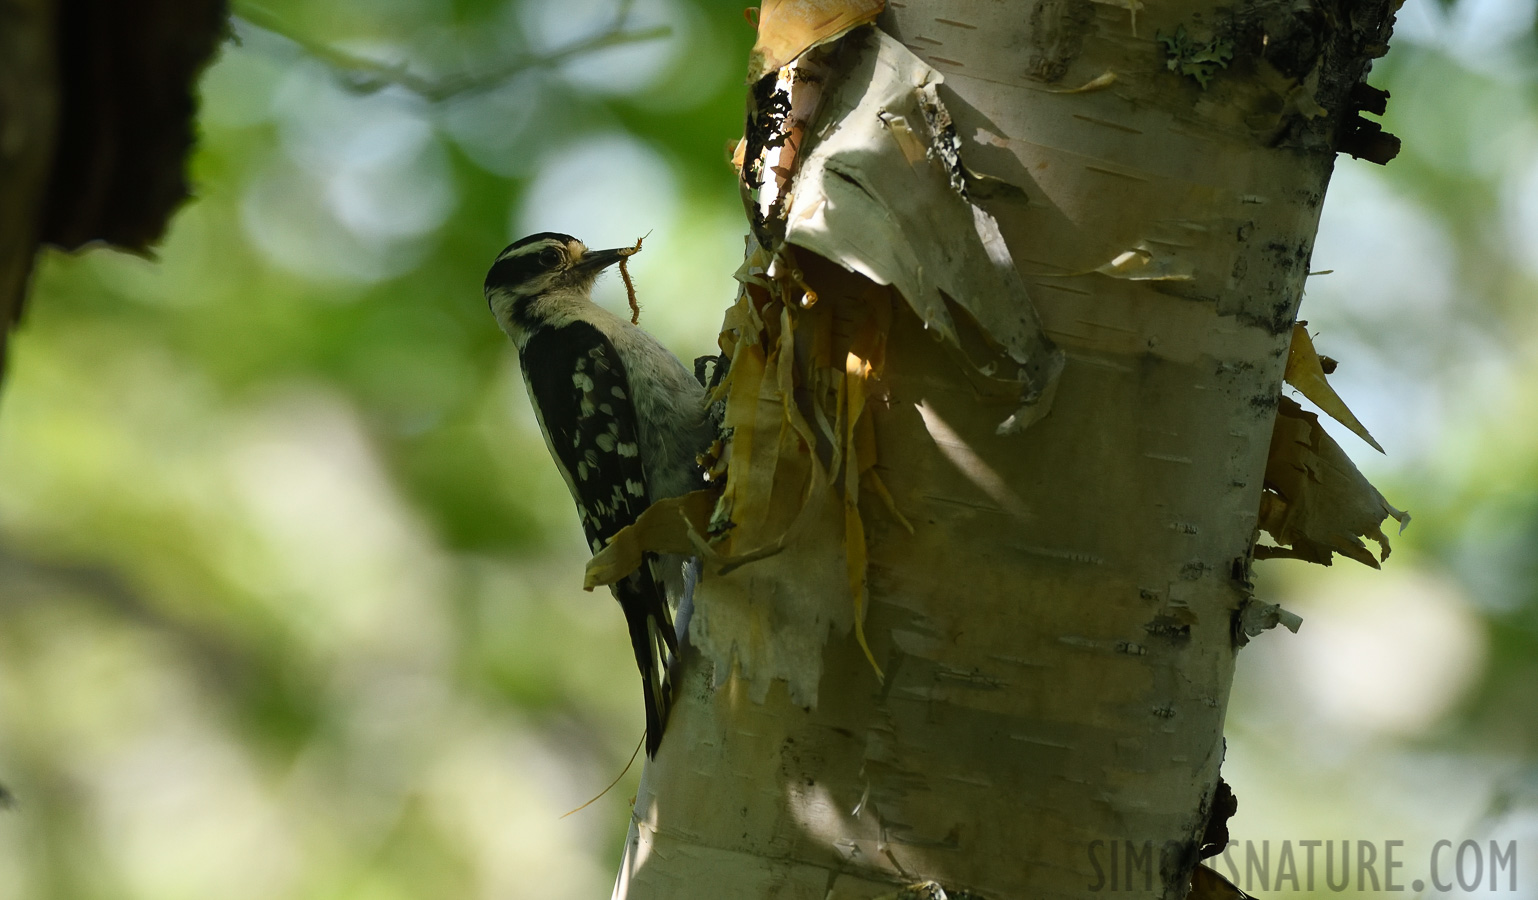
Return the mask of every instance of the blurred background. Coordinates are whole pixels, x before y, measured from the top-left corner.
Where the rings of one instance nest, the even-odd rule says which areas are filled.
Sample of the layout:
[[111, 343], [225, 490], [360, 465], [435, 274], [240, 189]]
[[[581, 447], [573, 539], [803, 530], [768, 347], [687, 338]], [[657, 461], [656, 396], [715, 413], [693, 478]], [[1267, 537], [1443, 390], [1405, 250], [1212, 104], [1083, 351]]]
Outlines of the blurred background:
[[[202, 139], [192, 170], [199, 197], [178, 215], [156, 261], [102, 251], [44, 258], [0, 401], [0, 780], [18, 799], [0, 818], [0, 899], [595, 898], [610, 889], [637, 771], [585, 811], [563, 819], [622, 770], [643, 730], [623, 623], [606, 594], [581, 592], [582, 535], [532, 420], [512, 352], [479, 295], [486, 265], [510, 239], [539, 229], [571, 232], [595, 246], [620, 246], [653, 232], [633, 267], [649, 327], [686, 359], [712, 348], [745, 230], [726, 147], [741, 134], [743, 65], [753, 35], [738, 5], [696, 0], [338, 0], [249, 4], [203, 83]], [[1526, 894], [1538, 897], [1538, 305], [1538, 54], [1533, 0], [1410, 0], [1370, 82], [1393, 92], [1384, 126], [1404, 139], [1404, 153], [1387, 168], [1341, 159], [1324, 216], [1303, 311], [1321, 351], [1342, 361], [1333, 382], [1389, 453], [1381, 458], [1345, 431], [1335, 434], [1392, 502], [1416, 516], [1384, 571], [1263, 562], [1259, 592], [1305, 617], [1301, 633], [1267, 632], [1241, 654], [1224, 773], [1240, 797], [1237, 840], [1405, 839], [1408, 878], [1437, 838], [1517, 840]], [[619, 279], [607, 279], [600, 297], [622, 309]]]

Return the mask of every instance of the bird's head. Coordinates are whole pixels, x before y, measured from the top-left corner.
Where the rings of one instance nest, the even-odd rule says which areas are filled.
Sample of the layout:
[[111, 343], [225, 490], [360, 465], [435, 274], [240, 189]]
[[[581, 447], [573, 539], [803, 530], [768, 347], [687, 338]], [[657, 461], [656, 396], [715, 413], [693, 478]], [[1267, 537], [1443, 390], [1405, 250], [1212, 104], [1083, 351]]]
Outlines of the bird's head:
[[579, 240], [567, 234], [544, 232], [525, 237], [511, 244], [500, 253], [488, 272], [484, 285], [485, 298], [499, 324], [511, 335], [537, 327], [540, 311], [536, 302], [545, 297], [555, 302], [587, 300], [594, 281], [602, 270], [633, 254], [633, 247], [591, 251]]

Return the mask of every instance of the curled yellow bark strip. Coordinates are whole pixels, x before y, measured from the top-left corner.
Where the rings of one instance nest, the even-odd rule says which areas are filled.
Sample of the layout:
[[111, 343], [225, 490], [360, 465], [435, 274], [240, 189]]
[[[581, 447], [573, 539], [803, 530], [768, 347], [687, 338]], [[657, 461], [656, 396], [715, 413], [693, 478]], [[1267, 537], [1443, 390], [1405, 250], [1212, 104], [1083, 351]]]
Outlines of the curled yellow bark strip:
[[[1401, 532], [1410, 520], [1410, 515], [1389, 505], [1380, 492], [1365, 479], [1339, 445], [1322, 429], [1317, 416], [1302, 409], [1294, 400], [1280, 398], [1265, 475], [1265, 486], [1259, 516], [1259, 528], [1274, 537], [1279, 547], [1257, 546], [1256, 558], [1291, 557], [1328, 566], [1335, 552], [1374, 568], [1390, 554], [1390, 544], [1380, 525], [1390, 517], [1399, 522]], [[1362, 541], [1368, 537], [1379, 544], [1382, 553], [1377, 559]]]
[[645, 552], [693, 554], [696, 549], [690, 537], [690, 529], [704, 535], [716, 501], [715, 491], [701, 490], [676, 497], [666, 498], [651, 505], [631, 524], [620, 530], [609, 543], [589, 560], [585, 571], [584, 589], [591, 590], [598, 586], [616, 583], [640, 567]]
[[753, 82], [793, 61], [808, 49], [836, 38], [853, 28], [872, 21], [886, 6], [885, 0], [762, 0], [758, 19], [758, 35], [749, 57], [749, 81]]
[[[855, 636], [860, 647], [879, 680], [884, 681], [884, 673], [870, 649], [864, 630], [864, 620], [867, 603], [868, 554], [863, 521], [858, 505], [862, 454], [870, 459], [863, 467], [873, 465], [875, 456], [874, 437], [865, 408], [867, 383], [873, 373], [871, 364], [853, 352], [848, 352], [845, 364], [844, 396], [846, 403], [844, 442], [844, 504], [845, 534], [844, 547], [850, 591], [854, 609]], [[868, 443], [861, 437], [868, 433]]]
[[1117, 74], [1113, 71], [1106, 71], [1095, 78], [1075, 88], [1061, 89], [1049, 89], [1049, 93], [1068, 94], [1090, 93], [1108, 88], [1115, 84], [1118, 78]]
[[1306, 329], [1306, 322], [1299, 322], [1294, 325], [1284, 377], [1285, 381], [1298, 390], [1313, 403], [1381, 453], [1386, 452], [1350, 410], [1328, 382], [1319, 356]]

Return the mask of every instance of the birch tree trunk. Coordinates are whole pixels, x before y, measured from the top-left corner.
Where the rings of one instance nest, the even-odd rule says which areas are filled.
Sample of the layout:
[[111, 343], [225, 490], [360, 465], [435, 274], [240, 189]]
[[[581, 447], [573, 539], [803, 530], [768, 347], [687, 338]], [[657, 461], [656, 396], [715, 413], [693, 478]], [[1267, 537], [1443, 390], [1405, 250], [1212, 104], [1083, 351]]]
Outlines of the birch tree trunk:
[[[1328, 562], [1334, 551], [1377, 565], [1360, 540], [1394, 514], [1308, 414], [1280, 398], [1281, 379], [1318, 366], [1291, 338], [1325, 187], [1337, 149], [1384, 157], [1388, 138], [1360, 119], [1366, 63], [1384, 50], [1391, 13], [1384, 0], [1311, 4], [1175, 2], [914, 0], [881, 4], [765, 3], [742, 167], [755, 240], [723, 332], [729, 455], [710, 523], [695, 515], [694, 546], [706, 560], [668, 735], [642, 778], [616, 898], [698, 898], [1075, 897], [1106, 889], [1167, 898], [1186, 897], [1197, 860], [1230, 811], [1218, 796], [1224, 715], [1238, 646], [1287, 614], [1250, 596], [1249, 572], [1262, 529], [1276, 540], [1261, 551]], [[1111, 844], [1153, 857], [1111, 857]]]

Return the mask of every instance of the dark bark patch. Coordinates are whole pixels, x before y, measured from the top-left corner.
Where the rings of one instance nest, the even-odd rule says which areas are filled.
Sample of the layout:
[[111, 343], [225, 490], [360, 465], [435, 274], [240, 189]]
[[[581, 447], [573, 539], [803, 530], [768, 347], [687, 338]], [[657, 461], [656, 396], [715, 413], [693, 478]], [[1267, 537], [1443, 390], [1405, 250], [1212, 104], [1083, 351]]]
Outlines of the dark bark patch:
[[1144, 630], [1149, 634], [1167, 641], [1170, 645], [1177, 648], [1182, 647], [1190, 642], [1191, 622], [1184, 620], [1195, 616], [1184, 616], [1165, 614], [1161, 613], [1144, 625]]
[[1093, 5], [1083, 0], [1041, 0], [1032, 9], [1028, 32], [1027, 77], [1050, 84], [1060, 82], [1079, 55], [1083, 40], [1093, 22]]
[[[773, 72], [754, 82], [750, 90], [744, 132], [745, 146], [741, 185], [745, 200], [754, 199], [765, 179], [774, 176], [764, 171], [762, 155], [765, 150], [782, 146], [788, 137], [791, 100], [789, 92], [778, 86], [777, 75]], [[752, 228], [760, 244], [770, 246], [775, 236], [769, 219], [777, 219], [783, 212], [778, 208], [765, 215], [756, 202], [747, 202]]]
[[1383, 130], [1381, 125], [1356, 114], [1345, 122], [1338, 148], [1340, 152], [1384, 166], [1401, 152], [1401, 140], [1396, 136]]
[[1216, 855], [1226, 848], [1230, 838], [1227, 822], [1237, 812], [1237, 799], [1230, 786], [1220, 777], [1218, 781], [1208, 808], [1207, 818], [1199, 849], [1200, 858], [1205, 859]]
[[1263, 412], [1268, 413], [1275, 410], [1279, 401], [1279, 395], [1274, 393], [1267, 393], [1253, 396], [1249, 402], [1250, 407], [1257, 412]]
[[161, 237], [172, 213], [190, 195], [184, 167], [195, 138], [195, 79], [227, 32], [224, 0], [149, 0], [131, 5], [117, 0], [69, 0], [58, 6], [58, 53], [62, 100], [55, 162], [39, 235], [41, 241], [72, 249], [97, 239], [131, 251], [144, 252]]
[[[1242, 324], [1263, 329], [1270, 334], [1279, 336], [1290, 332], [1294, 323], [1296, 311], [1296, 299], [1276, 299], [1267, 315], [1262, 311], [1241, 313], [1236, 317]], [[1277, 287], [1271, 284], [1269, 293], [1277, 294]], [[1273, 399], [1265, 402], [1275, 405]]]

